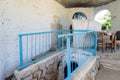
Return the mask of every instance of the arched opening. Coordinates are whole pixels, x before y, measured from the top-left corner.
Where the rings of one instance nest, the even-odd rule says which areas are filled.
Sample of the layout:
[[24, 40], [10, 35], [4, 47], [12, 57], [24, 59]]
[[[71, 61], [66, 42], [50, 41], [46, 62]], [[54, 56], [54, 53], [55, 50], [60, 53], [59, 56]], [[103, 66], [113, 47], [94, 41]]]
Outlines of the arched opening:
[[95, 21], [98, 21], [102, 26], [102, 30], [111, 30], [111, 14], [109, 10], [102, 10], [98, 12], [95, 17]]
[[76, 12], [76, 14], [75, 12], [72, 18], [73, 19], [87, 19], [87, 17], [84, 13], [80, 12]]

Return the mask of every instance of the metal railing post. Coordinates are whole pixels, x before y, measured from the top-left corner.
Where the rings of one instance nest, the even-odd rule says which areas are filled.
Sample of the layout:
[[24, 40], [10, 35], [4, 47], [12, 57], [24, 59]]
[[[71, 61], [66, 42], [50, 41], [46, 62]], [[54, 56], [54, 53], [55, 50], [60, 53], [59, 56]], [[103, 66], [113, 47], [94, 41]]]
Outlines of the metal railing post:
[[22, 45], [22, 36], [19, 36], [19, 44], [20, 56], [20, 66], [23, 66], [23, 58]]
[[94, 32], [94, 56], [98, 55], [97, 54], [97, 32]]
[[[58, 49], [60, 49], [61, 43], [61, 39], [59, 38], [58, 39]], [[60, 34], [60, 32], [58, 30], [58, 37]]]
[[70, 37], [66, 37], [67, 42], [66, 43], [67, 55], [67, 72], [68, 74], [67, 79], [70, 80], [71, 80], [71, 68], [70, 55]]

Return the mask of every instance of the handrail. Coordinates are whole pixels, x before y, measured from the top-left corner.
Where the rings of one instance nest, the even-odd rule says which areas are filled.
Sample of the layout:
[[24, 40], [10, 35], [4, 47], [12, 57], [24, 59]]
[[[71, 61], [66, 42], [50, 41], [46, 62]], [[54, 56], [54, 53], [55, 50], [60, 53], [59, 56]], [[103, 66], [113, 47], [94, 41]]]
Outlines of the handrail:
[[[66, 80], [71, 80], [72, 75], [77, 71], [79, 67], [80, 68], [89, 58], [89, 57], [93, 55], [96, 56], [97, 37], [97, 33], [96, 31], [88, 30], [54, 30], [56, 31], [39, 32], [30, 33], [18, 34], [19, 38], [19, 42], [20, 58], [20, 65], [19, 70], [21, 70], [28, 66], [30, 66], [30, 65], [54, 54], [55, 52], [55, 51], [51, 52], [49, 52], [49, 54], [42, 56], [37, 59], [32, 61], [31, 59], [37, 55], [38, 55], [45, 52], [45, 51], [50, 50], [52, 46], [52, 35], [54, 36], [57, 41], [57, 47], [56, 52], [57, 51], [62, 50], [66, 48], [67, 57], [66, 62], [67, 62], [66, 66], [67, 64], [68, 77], [64, 80], [68, 79]], [[85, 58], [82, 63], [81, 62], [76, 70], [75, 68], [75, 71], [71, 72], [71, 42], [72, 42], [73, 47], [77, 49], [79, 48], [83, 50], [84, 51], [92, 53], [93, 54], [88, 54], [88, 57]], [[78, 38], [80, 37], [83, 36], [87, 37], [84, 41], [84, 38], [80, 39]], [[89, 41], [92, 41], [94, 45], [91, 45], [93, 44]], [[73, 31], [73, 33], [70, 33], [70, 31]], [[73, 38], [73, 41], [70, 39]], [[92, 50], [91, 47], [91, 46], [93, 46]], [[30, 56], [30, 59], [27, 57]], [[66, 45], [64, 44], [66, 41]], [[53, 42], [55, 42], [55, 40], [53, 39], [54, 41]], [[82, 43], [87, 42], [84, 44]], [[90, 50], [89, 48], [90, 46]], [[80, 53], [79, 55], [81, 55]], [[86, 53], [85, 55], [87, 55]], [[56, 36], [58, 37], [55, 37]], [[80, 46], [81, 45], [83, 46]]]

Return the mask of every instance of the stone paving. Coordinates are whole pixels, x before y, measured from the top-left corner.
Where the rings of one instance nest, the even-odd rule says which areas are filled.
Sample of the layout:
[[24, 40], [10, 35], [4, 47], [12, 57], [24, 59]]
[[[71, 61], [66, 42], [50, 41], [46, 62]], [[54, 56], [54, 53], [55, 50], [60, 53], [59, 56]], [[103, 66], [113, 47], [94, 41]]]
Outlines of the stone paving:
[[104, 68], [100, 69], [100, 70], [97, 75], [96, 78], [96, 80], [120, 80], [120, 69], [119, 71], [117, 70], [113, 70], [105, 68]]

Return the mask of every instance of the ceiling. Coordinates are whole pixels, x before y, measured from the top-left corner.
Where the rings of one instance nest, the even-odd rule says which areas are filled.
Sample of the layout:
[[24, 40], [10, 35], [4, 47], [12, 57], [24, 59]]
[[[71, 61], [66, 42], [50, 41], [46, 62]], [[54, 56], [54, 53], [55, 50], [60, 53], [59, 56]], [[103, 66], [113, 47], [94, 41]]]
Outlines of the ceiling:
[[104, 5], [114, 1], [117, 1], [115, 0], [56, 0], [57, 2], [61, 4], [67, 8], [80, 7], [96, 7]]

